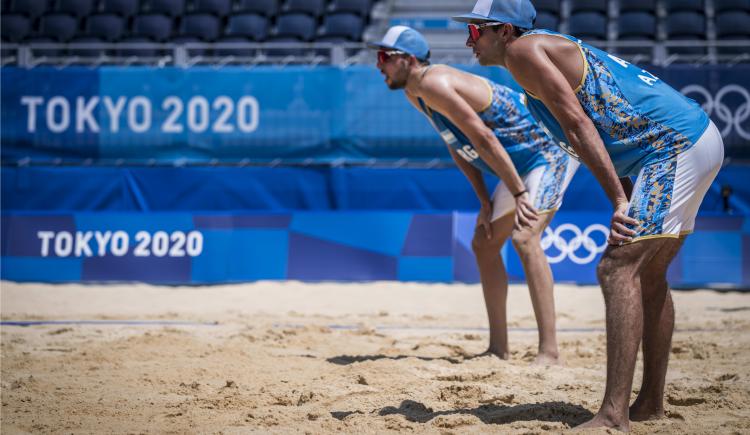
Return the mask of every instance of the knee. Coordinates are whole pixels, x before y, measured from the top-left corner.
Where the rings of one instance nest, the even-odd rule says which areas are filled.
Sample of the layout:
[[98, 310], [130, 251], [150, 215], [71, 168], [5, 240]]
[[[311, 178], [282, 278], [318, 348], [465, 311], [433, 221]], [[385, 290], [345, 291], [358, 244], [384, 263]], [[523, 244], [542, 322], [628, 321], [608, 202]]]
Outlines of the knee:
[[605, 253], [605, 254], [601, 259], [596, 269], [597, 277], [598, 281], [601, 286], [602, 290], [606, 296], [610, 291], [614, 287], [621, 274], [621, 268], [617, 261]]
[[502, 243], [494, 238], [488, 240], [484, 232], [476, 232], [472, 240], [472, 250], [477, 258], [481, 258], [489, 256], [495, 256], [499, 254]]
[[524, 257], [529, 255], [533, 249], [539, 245], [539, 241], [537, 236], [531, 228], [515, 229], [511, 237], [513, 245], [520, 256]]

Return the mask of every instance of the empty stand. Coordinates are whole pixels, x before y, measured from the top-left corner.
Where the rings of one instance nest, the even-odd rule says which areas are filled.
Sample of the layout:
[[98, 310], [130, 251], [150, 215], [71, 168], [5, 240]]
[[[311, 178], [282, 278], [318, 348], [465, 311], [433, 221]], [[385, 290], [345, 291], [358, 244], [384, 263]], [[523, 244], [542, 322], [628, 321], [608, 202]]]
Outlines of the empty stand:
[[0, 22], [2, 37], [2, 41], [16, 43], [22, 41], [32, 33], [32, 23], [31, 19], [24, 15], [18, 14], [3, 14], [1, 24]]
[[326, 0], [287, 0], [283, 10], [288, 13], [302, 13], [310, 15], [317, 18], [324, 14], [326, 7]]
[[254, 13], [271, 17], [275, 16], [279, 10], [279, 0], [238, 0], [236, 5], [235, 12], [241, 12]]
[[571, 15], [569, 22], [569, 30], [570, 34], [587, 41], [594, 42], [603, 41], [607, 39], [607, 17], [603, 14], [599, 12], [580, 12]]
[[535, 24], [535, 28], [554, 30], [557, 31], [559, 27], [559, 20], [558, 16], [551, 13], [542, 11], [538, 13], [536, 19]]
[[126, 18], [128, 18], [136, 14], [138, 11], [139, 2], [131, 0], [101, 0], [101, 12], [106, 13], [116, 14]]

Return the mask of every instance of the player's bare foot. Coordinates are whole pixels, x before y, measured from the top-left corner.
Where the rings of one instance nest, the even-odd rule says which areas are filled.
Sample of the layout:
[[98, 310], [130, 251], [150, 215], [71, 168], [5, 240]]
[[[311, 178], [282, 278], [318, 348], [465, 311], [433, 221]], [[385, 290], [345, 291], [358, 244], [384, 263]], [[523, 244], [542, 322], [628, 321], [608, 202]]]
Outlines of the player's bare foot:
[[539, 353], [535, 358], [531, 365], [544, 366], [560, 366], [564, 365], [564, 361], [558, 354], [546, 353]]
[[597, 414], [590, 420], [584, 423], [573, 428], [573, 430], [580, 430], [598, 428], [610, 428], [624, 432], [629, 432], [629, 422], [626, 418], [624, 422], [617, 423], [614, 419], [604, 416], [600, 414]]
[[649, 406], [648, 404], [642, 404], [637, 399], [629, 409], [629, 419], [632, 421], [642, 421], [657, 420], [667, 418], [662, 407]]
[[490, 347], [486, 350], [478, 355], [476, 356], [487, 356], [492, 355], [500, 359], [505, 360], [509, 360], [510, 355], [508, 351], [506, 351], [496, 350]]

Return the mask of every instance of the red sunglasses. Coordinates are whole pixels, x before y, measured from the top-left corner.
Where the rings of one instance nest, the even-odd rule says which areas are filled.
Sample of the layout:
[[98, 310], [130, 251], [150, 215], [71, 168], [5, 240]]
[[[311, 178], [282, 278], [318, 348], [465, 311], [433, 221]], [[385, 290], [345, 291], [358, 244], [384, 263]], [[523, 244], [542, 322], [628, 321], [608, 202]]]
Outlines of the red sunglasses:
[[377, 58], [379, 63], [383, 64], [387, 62], [392, 56], [396, 55], [400, 55], [407, 54], [403, 52], [398, 50], [379, 50], [377, 53]]
[[467, 25], [469, 33], [469, 37], [472, 42], [476, 43], [479, 38], [480, 38], [482, 34], [481, 29], [488, 27], [502, 25], [505, 23], [499, 22], [488, 22], [490, 23], [476, 24], [469, 24]]

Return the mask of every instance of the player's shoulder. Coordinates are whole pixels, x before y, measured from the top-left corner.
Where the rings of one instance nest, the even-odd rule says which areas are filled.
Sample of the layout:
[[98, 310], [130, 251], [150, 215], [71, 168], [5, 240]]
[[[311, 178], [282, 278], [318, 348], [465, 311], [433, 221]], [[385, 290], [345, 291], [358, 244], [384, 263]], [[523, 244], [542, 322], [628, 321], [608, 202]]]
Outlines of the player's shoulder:
[[420, 87], [423, 91], [432, 92], [444, 92], [453, 88], [454, 86], [455, 79], [459, 73], [457, 69], [446, 65], [436, 64], [438, 65], [431, 65], [424, 75], [421, 80]]

